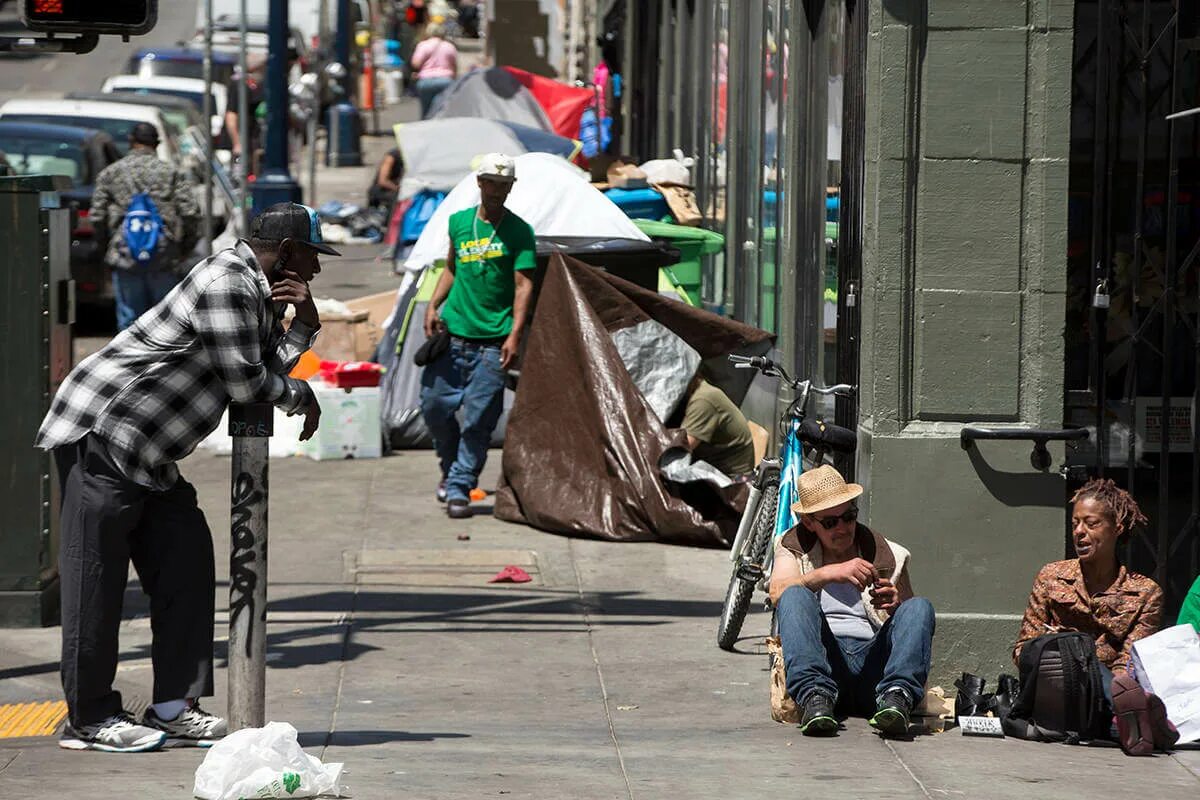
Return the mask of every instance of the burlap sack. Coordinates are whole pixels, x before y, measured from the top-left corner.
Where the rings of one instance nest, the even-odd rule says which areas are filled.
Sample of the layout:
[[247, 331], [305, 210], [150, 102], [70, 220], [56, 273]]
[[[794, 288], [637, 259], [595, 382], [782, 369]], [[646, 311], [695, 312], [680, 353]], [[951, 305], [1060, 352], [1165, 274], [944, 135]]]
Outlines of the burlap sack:
[[786, 676], [781, 643], [779, 637], [767, 637], [766, 642], [771, 669], [770, 686], [771, 718], [777, 722], [793, 724], [798, 724], [800, 720], [800, 711], [792, 697], [788, 694]]

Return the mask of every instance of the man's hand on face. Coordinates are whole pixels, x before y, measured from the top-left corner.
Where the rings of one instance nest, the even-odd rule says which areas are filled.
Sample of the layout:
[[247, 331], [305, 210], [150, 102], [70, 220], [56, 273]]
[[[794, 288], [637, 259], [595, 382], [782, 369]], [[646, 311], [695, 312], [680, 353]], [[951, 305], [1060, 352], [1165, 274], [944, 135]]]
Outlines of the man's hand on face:
[[306, 441], [312, 438], [319, 426], [321, 411], [319, 404], [314, 398], [307, 406], [300, 411], [305, 417], [303, 426], [299, 438], [300, 441]]
[[891, 614], [898, 608], [900, 601], [898, 590], [890, 579], [880, 578], [875, 581], [870, 591], [872, 606], [878, 610]]
[[519, 340], [510, 334], [505, 340], [501, 347], [501, 369], [507, 369], [515, 363], [519, 348]]
[[280, 277], [271, 287], [271, 297], [273, 301], [291, 304], [295, 309], [295, 318], [311, 327], [318, 327], [320, 323], [316, 307], [311, 295], [308, 283], [303, 280], [296, 272], [283, 268], [278, 273]]
[[848, 561], [827, 565], [821, 569], [825, 572], [830, 582], [851, 584], [861, 591], [877, 580], [877, 575], [872, 563], [862, 558], [855, 558]]

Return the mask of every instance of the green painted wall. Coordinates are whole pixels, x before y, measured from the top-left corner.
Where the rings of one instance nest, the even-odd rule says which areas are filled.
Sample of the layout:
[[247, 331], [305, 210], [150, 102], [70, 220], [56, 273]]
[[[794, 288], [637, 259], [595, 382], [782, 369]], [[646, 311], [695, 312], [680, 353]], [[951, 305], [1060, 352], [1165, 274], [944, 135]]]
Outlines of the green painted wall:
[[1052, 449], [1056, 464], [1046, 473], [1031, 468], [1029, 443], [987, 443], [969, 452], [960, 448], [959, 431], [968, 422], [1061, 428], [1068, 152], [1073, 3], [1053, 0], [872, 0], [867, 65], [867, 110], [859, 474], [868, 489], [865, 505], [869, 522], [914, 551], [913, 584], [940, 612], [933, 680], [945, 686], [962, 670], [980, 672], [993, 681], [999, 669], [1011, 670], [1009, 652], [1033, 577], [1040, 565], [1063, 555], [1065, 487], [1061, 474], [1062, 448]]

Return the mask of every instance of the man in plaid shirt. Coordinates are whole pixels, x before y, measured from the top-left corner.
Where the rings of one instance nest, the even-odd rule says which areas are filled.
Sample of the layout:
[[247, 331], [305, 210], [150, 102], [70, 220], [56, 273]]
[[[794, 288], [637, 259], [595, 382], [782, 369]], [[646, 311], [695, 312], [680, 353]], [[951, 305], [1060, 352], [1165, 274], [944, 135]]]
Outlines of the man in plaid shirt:
[[[63, 642], [61, 672], [70, 715], [59, 744], [64, 748], [132, 752], [157, 749], [169, 738], [204, 746], [225, 735], [226, 721], [201, 709], [195, 699], [212, 694], [212, 657], [215, 575], [211, 535], [192, 486], [180, 476], [175, 462], [189, 454], [216, 426], [229, 403], [269, 402], [291, 414], [305, 414], [302, 441], [316, 431], [321, 411], [308, 384], [286, 375], [314, 339], [321, 324], [307, 284], [320, 270], [317, 253], [339, 255], [322, 242], [315, 211], [307, 207], [283, 202], [256, 217], [250, 238], [201, 262], [165, 299], [73, 370], [57, 392], [35, 444], [54, 451], [63, 495], [60, 558]], [[112, 689], [118, 659], [118, 632], [130, 559], [152, 604], [154, 700], [139, 724], [123, 710], [121, 695]], [[288, 304], [295, 307], [295, 320], [285, 334], [280, 321]]]

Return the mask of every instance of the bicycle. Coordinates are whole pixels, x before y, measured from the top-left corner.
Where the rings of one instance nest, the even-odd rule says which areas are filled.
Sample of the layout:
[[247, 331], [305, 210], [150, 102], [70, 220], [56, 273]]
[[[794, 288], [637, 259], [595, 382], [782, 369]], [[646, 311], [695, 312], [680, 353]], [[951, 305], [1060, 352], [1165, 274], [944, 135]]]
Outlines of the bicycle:
[[807, 419], [807, 406], [811, 395], [853, 396], [854, 387], [844, 384], [823, 388], [815, 386], [808, 380], [793, 379], [784, 368], [767, 358], [729, 355], [735, 368], [756, 369], [763, 375], [779, 378], [795, 392], [795, 398], [780, 416], [781, 446], [777, 455], [765, 457], [757, 466], [751, 482], [749, 496], [729, 555], [734, 565], [721, 614], [717, 643], [722, 650], [732, 651], [740, 633], [756, 587], [766, 589], [773, 564], [774, 549], [772, 543], [795, 524], [792, 512], [796, 482], [805, 462], [804, 446], [810, 447], [808, 462], [813, 465], [822, 464], [828, 452], [854, 452], [857, 444], [856, 433], [845, 428]]

